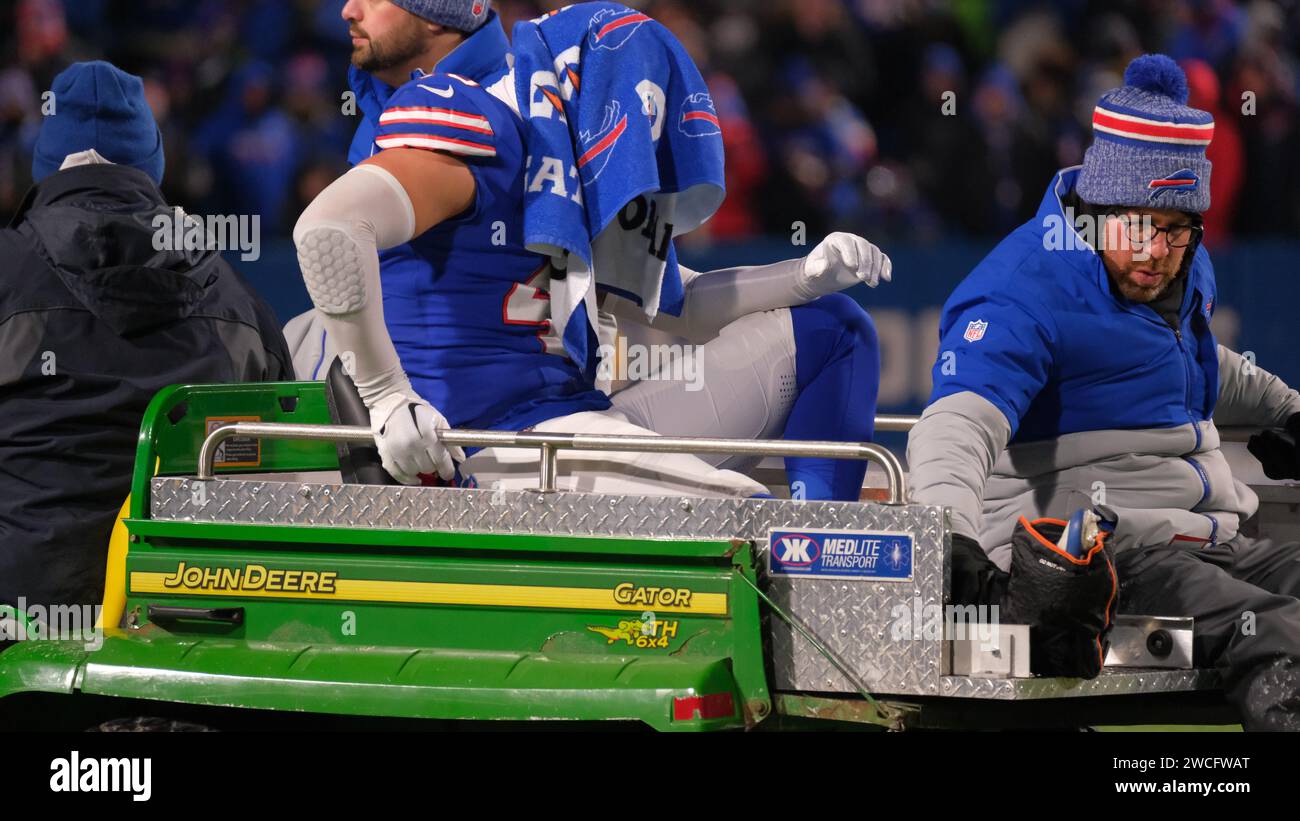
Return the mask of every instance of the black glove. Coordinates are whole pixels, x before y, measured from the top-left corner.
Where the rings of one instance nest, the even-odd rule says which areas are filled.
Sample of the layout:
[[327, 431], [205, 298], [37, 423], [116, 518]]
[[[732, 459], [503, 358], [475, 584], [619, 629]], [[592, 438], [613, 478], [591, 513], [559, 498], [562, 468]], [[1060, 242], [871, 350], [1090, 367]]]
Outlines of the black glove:
[[1260, 463], [1266, 476], [1273, 480], [1290, 479], [1300, 479], [1300, 413], [1294, 413], [1287, 419], [1283, 432], [1272, 430], [1266, 430], [1251, 437], [1248, 442], [1248, 450]]
[[958, 605], [1002, 605], [1010, 575], [994, 564], [976, 541], [963, 535], [954, 534], [952, 538], [951, 575], [951, 603]]

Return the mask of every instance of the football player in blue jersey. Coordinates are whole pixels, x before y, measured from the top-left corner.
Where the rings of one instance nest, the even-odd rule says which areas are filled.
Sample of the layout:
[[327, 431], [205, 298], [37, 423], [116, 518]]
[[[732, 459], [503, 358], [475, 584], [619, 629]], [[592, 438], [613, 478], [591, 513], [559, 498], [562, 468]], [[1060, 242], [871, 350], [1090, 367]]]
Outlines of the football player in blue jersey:
[[[642, 382], [610, 399], [569, 359], [551, 326], [548, 299], [550, 260], [523, 248], [524, 131], [508, 74], [507, 42], [499, 21], [484, 0], [349, 0], [342, 12], [353, 36], [352, 83], [364, 116], [349, 156], [356, 165], [307, 207], [293, 231], [303, 275], [333, 350], [351, 353], [352, 376], [368, 409], [384, 468], [400, 482], [415, 483], [421, 473], [452, 479], [465, 454], [440, 445], [436, 431], [450, 427], [642, 434], [651, 433], [869, 440], [872, 431], [879, 366], [874, 330], [864, 310], [837, 291], [861, 281], [873, 286], [890, 275], [888, 257], [859, 236], [833, 234], [805, 258], [763, 267], [696, 274], [683, 270], [687, 297], [680, 317], [661, 316], [652, 325], [702, 345], [706, 389], [691, 395], [675, 382]], [[724, 465], [681, 454], [599, 454], [568, 451], [561, 454], [561, 485], [585, 491], [761, 495], [767, 488]], [[526, 486], [535, 480], [536, 453], [488, 448], [461, 464], [461, 480], [501, 487]], [[856, 498], [865, 465], [806, 459], [786, 462], [807, 498]], [[608, 295], [602, 311], [626, 324], [646, 321], [642, 313]]]
[[[479, 82], [504, 75], [506, 42], [500, 24], [484, 25], [488, 11], [469, 2], [453, 4], [464, 18], [436, 24], [386, 0], [352, 0], [342, 10], [353, 36], [353, 82], [364, 117], [351, 156], [357, 166], [326, 190], [301, 216], [294, 235], [307, 285], [338, 350], [353, 352], [353, 374], [394, 477], [408, 482], [436, 461], [443, 479], [451, 477], [451, 463], [432, 439], [426, 449], [415, 447], [422, 434], [444, 425], [522, 428], [556, 416], [608, 408], [608, 398], [585, 381], [554, 340], [545, 339], [545, 299], [538, 285], [548, 260], [500, 237], [522, 237], [522, 215], [515, 192], [523, 189], [522, 123]], [[436, 75], [419, 71], [438, 63]], [[462, 29], [477, 28], [468, 39]]]

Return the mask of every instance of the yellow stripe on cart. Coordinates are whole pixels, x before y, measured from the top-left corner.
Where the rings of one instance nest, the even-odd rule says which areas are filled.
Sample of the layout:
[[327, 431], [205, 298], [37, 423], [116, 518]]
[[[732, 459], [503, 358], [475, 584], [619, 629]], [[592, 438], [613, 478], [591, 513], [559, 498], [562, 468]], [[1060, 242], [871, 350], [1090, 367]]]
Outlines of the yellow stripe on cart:
[[531, 608], [622, 611], [646, 611], [722, 615], [727, 614], [727, 593], [696, 592], [686, 588], [651, 587], [625, 582], [610, 588], [592, 588], [396, 581], [332, 578], [329, 584], [313, 584], [309, 590], [299, 583], [297, 589], [252, 589], [226, 568], [226, 576], [197, 576], [182, 563], [175, 572], [131, 572], [130, 587], [133, 594], [152, 594], [266, 598]]

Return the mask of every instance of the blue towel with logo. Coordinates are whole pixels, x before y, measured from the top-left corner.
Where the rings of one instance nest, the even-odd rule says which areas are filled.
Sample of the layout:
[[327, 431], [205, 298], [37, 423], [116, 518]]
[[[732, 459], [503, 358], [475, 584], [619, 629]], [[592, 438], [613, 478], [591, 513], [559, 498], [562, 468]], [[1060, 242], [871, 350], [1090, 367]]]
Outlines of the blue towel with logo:
[[661, 310], [677, 316], [682, 308], [683, 292], [672, 237], [691, 231], [711, 217], [725, 197], [723, 144], [718, 116], [700, 72], [675, 36], [649, 16], [615, 2], [579, 3], [515, 26], [512, 39], [514, 91], [525, 126], [528, 152], [524, 216], [525, 244], [533, 251], [551, 256], [557, 267], [551, 285], [552, 321], [570, 356], [591, 377], [596, 372], [596, 288], [613, 292], [640, 304], [651, 319]]

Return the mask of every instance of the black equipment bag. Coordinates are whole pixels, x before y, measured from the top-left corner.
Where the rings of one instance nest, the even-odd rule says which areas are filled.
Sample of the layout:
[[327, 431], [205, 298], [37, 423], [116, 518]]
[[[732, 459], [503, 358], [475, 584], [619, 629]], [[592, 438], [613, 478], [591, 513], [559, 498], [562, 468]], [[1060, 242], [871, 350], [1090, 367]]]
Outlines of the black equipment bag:
[[1108, 637], [1118, 609], [1118, 579], [1103, 530], [1081, 558], [1076, 558], [1056, 546], [1067, 525], [1064, 520], [1045, 518], [1030, 521], [1021, 516], [1013, 534], [1011, 568], [1005, 602], [1005, 623], [1030, 625], [1030, 668], [1035, 675], [1093, 678], [1100, 674], [1108, 645]]

